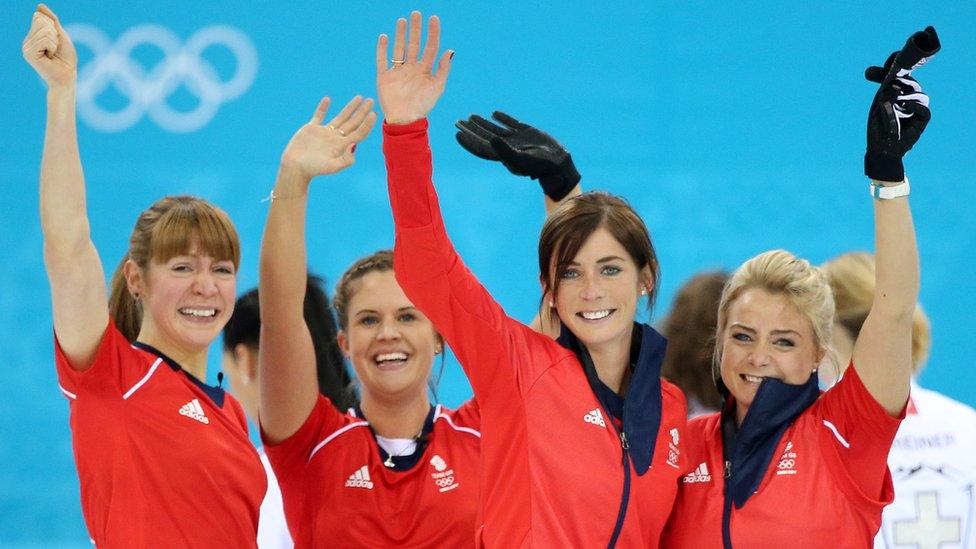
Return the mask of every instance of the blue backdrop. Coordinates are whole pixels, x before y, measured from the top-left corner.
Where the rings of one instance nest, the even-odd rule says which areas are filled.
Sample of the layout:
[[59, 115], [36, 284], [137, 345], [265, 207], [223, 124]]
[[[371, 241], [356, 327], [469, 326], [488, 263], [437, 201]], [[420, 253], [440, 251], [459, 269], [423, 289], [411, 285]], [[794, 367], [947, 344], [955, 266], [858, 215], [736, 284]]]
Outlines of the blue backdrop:
[[[604, 189], [627, 196], [650, 226], [664, 267], [658, 311], [665, 311], [678, 284], [699, 269], [731, 268], [762, 250], [782, 246], [818, 263], [843, 251], [872, 248], [872, 209], [862, 168], [865, 115], [875, 87], [862, 80], [865, 65], [879, 63], [911, 33], [929, 23], [938, 27], [945, 49], [917, 75], [932, 98], [933, 121], [907, 162], [922, 259], [922, 301], [933, 321], [933, 350], [921, 383], [974, 406], [976, 387], [970, 363], [976, 344], [971, 336], [976, 235], [971, 206], [975, 201], [970, 75], [974, 74], [976, 3], [879, 1], [809, 6], [781, 1], [644, 3], [606, 8], [597, 3], [495, 1], [481, 4], [417, 2], [277, 2], [242, 10], [237, 2], [176, 0], [156, 5], [108, 0], [54, 4], [64, 24], [76, 25], [83, 66], [106, 60], [113, 44], [133, 40], [115, 61], [131, 59], [130, 80], [92, 79], [79, 127], [93, 237], [108, 271], [116, 267], [137, 213], [164, 194], [193, 193], [212, 200], [229, 212], [240, 231], [244, 252], [239, 291], [255, 286], [259, 242], [279, 155], [293, 131], [308, 119], [322, 94], [341, 104], [357, 92], [375, 97], [373, 58], [376, 36], [413, 8], [442, 15], [443, 46], [457, 50], [448, 89], [430, 119], [437, 182], [450, 232], [463, 257], [513, 316], [529, 319], [538, 300], [534, 247], [543, 216], [539, 187], [465, 153], [454, 142], [453, 120], [499, 108], [547, 130], [571, 149], [587, 189]], [[0, 4], [0, 137], [0, 236], [0, 320], [5, 378], [0, 395], [0, 545], [87, 545], [71, 449], [66, 399], [59, 393], [53, 368], [51, 319], [38, 218], [37, 182], [44, 123], [44, 87], [19, 54], [34, 4], [17, 0]], [[353, 259], [393, 243], [378, 131], [359, 148], [356, 167], [314, 185], [310, 206], [310, 267], [333, 282]], [[457, 365], [450, 361], [441, 389], [442, 401], [455, 406], [471, 394]], [[152, 82], [153, 68], [181, 53], [192, 78]], [[157, 94], [157, 100], [129, 108], [131, 95], [140, 90]], [[217, 372], [215, 351], [209, 375]]]

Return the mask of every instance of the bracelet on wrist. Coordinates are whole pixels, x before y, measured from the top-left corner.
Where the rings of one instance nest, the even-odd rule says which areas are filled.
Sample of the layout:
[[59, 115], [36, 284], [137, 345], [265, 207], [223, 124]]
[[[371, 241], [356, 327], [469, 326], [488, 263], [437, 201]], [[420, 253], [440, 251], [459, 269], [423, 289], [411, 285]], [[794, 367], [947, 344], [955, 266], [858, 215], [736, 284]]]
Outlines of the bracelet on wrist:
[[900, 184], [889, 186], [879, 185], [873, 182], [869, 186], [870, 195], [876, 199], [892, 199], [910, 195], [910, 184], [907, 176], [905, 176], [904, 181]]
[[270, 202], [273, 204], [275, 200], [282, 200], [299, 198], [303, 198], [307, 196], [307, 193], [304, 193], [292, 195], [284, 195], [284, 196], [277, 194], [273, 188], [268, 196], [261, 200], [262, 203], [266, 202]]

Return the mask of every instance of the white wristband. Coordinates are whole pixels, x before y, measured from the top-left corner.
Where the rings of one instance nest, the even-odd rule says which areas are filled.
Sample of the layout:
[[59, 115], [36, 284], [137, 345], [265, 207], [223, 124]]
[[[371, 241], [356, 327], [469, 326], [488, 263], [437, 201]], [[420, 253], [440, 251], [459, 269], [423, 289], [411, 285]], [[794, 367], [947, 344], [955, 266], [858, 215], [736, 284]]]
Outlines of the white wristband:
[[907, 175], [902, 183], [894, 186], [886, 186], [878, 185], [872, 182], [869, 187], [869, 190], [872, 197], [876, 199], [892, 199], [904, 196], [908, 196], [910, 193], [910, 184]]

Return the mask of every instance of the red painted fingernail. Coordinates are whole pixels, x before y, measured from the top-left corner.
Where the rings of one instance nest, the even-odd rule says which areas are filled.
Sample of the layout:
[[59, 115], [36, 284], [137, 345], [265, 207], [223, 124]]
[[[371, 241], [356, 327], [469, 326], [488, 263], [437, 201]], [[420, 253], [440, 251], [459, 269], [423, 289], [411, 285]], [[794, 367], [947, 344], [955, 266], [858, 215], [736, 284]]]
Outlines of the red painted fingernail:
[[351, 153], [355, 153], [357, 146], [356, 144], [353, 144], [350, 150]]

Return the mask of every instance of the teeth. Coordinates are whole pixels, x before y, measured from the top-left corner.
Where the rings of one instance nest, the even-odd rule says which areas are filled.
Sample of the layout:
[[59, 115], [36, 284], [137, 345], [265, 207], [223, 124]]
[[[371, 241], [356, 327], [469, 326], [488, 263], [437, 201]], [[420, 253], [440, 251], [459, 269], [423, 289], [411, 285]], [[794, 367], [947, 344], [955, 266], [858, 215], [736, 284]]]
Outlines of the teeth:
[[216, 313], [216, 309], [202, 309], [184, 308], [179, 310], [180, 313], [186, 315], [190, 316], [203, 317], [213, 317]]
[[753, 383], [761, 383], [764, 378], [756, 376], [752, 376], [747, 374], [743, 374], [743, 378], [744, 377], [746, 381]]
[[404, 361], [408, 358], [406, 354], [401, 352], [395, 352], [391, 353], [381, 354], [375, 357], [375, 361], [379, 363], [379, 362], [392, 361], [396, 360], [400, 361]]
[[584, 318], [590, 320], [595, 320], [605, 318], [613, 311], [609, 310], [594, 311], [580, 312], [580, 315]]

